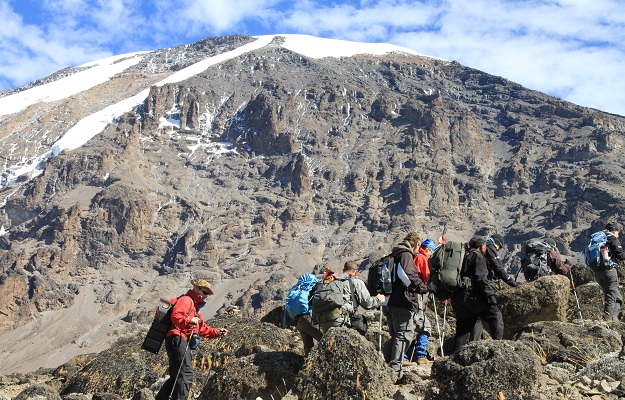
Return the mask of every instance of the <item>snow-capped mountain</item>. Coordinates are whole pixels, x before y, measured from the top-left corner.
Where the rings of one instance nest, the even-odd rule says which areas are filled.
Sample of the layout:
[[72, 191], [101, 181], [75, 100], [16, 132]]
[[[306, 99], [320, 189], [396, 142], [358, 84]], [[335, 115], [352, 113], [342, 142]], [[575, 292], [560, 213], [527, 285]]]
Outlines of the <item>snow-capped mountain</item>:
[[[203, 275], [214, 283], [216, 294], [204, 312], [207, 317], [235, 304], [248, 316], [261, 317], [278, 305], [297, 275], [326, 267], [338, 269], [350, 258], [362, 264], [385, 253], [410, 229], [437, 238], [446, 223], [449, 239], [464, 240], [474, 234], [502, 233], [506, 237], [508, 266], [516, 265], [520, 243], [527, 238], [548, 234], [556, 239], [563, 253], [573, 254], [583, 243], [588, 232], [624, 215], [621, 154], [624, 142], [624, 118], [577, 106], [454, 62], [428, 57], [396, 46], [339, 41], [296, 35], [274, 35], [257, 37], [237, 36], [210, 38], [189, 45], [117, 56], [66, 69], [25, 87], [0, 93], [0, 331], [24, 346], [0, 349], [0, 372], [23, 371], [41, 366], [56, 366], [77, 354], [101, 350], [127, 324], [149, 322], [154, 301], [179, 294], [192, 276]], [[40, 356], [36, 362], [20, 351], [35, 341], [33, 333], [50, 339], [36, 342]]]

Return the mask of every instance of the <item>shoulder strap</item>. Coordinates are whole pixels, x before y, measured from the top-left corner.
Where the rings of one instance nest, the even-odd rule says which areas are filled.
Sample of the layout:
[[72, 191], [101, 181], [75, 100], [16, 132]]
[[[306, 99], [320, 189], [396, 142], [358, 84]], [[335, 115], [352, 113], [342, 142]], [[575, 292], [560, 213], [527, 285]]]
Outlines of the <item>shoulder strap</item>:
[[350, 290], [350, 294], [352, 305], [352, 315], [355, 314], [357, 307], [358, 306], [356, 301], [355, 294], [355, 287], [352, 280], [353, 278], [351, 275], [348, 279]]

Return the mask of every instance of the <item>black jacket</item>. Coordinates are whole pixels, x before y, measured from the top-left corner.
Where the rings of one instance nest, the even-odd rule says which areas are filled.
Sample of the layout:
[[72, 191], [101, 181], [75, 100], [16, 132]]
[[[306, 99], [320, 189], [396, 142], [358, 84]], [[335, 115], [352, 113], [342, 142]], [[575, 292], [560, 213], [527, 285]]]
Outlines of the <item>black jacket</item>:
[[488, 280], [500, 279], [506, 282], [508, 282], [514, 279], [507, 273], [506, 269], [498, 256], [497, 250], [495, 244], [487, 243], [487, 250], [484, 256], [487, 264], [488, 270]]
[[414, 262], [414, 256], [412, 249], [407, 241], [402, 241], [392, 250], [395, 257], [396, 268], [399, 263], [411, 282], [408, 287], [396, 276], [387, 306], [389, 306], [409, 309], [415, 311], [419, 309], [419, 294], [423, 294], [428, 292], [427, 286], [421, 279]]
[[625, 252], [623, 249], [619, 239], [615, 235], [610, 233], [611, 232], [606, 232], [607, 240], [606, 244], [609, 250], [609, 254], [613, 261], [617, 262], [625, 260]]
[[487, 301], [490, 296], [494, 296], [496, 291], [489, 281], [488, 276], [489, 272], [485, 257], [480, 253], [478, 249], [471, 249], [466, 252], [463, 261], [461, 275], [463, 278], [467, 277], [471, 279], [471, 283], [472, 291], [477, 297]]

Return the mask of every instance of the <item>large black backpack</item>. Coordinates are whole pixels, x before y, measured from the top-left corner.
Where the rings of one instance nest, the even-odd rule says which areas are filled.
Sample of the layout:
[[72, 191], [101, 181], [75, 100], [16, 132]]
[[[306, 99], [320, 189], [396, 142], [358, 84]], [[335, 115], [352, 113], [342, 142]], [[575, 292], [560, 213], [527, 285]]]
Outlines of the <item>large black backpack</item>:
[[434, 294], [437, 299], [442, 300], [450, 299], [458, 289], [462, 287], [462, 280], [461, 273], [463, 260], [467, 247], [465, 243], [448, 241], [443, 245], [438, 247], [433, 253], [428, 262], [430, 270], [430, 281], [429, 286], [434, 288]]
[[392, 287], [396, 277], [396, 264], [395, 259], [399, 253], [392, 253], [382, 257], [374, 262], [369, 269], [367, 280], [367, 288], [371, 296], [379, 294], [388, 295], [392, 294]]
[[541, 240], [533, 239], [526, 242], [521, 256], [522, 258], [522, 268], [526, 281], [533, 281], [543, 276], [554, 274], [548, 265], [548, 256], [552, 246]]
[[158, 353], [167, 334], [172, 325], [171, 314], [173, 307], [182, 295], [177, 298], [164, 299], [160, 299], [160, 302], [155, 311], [155, 316], [142, 345], [142, 349], [150, 352], [156, 354]]

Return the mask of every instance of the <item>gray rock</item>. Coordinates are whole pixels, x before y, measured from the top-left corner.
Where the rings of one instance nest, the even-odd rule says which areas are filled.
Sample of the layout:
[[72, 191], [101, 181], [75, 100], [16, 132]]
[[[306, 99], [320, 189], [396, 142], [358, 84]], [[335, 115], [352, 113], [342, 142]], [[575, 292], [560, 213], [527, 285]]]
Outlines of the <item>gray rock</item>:
[[351, 329], [345, 328], [331, 328], [311, 351], [297, 377], [296, 390], [301, 399], [327, 399], [331, 398], [354, 399], [360, 399], [364, 398], [379, 399], [389, 396], [397, 390], [394, 384], [395, 379], [392, 371], [386, 364], [375, 346], [369, 341]]
[[432, 368], [432, 378], [438, 390], [437, 396], [429, 399], [437, 398], [441, 400], [454, 399], [490, 400], [497, 399], [500, 392], [507, 398], [511, 395], [526, 395], [532, 393], [537, 386], [538, 378], [542, 371], [539, 359], [525, 344], [506, 340], [482, 340], [468, 344], [447, 358], [435, 361]]
[[31, 400], [35, 399], [40, 400], [61, 400], [60, 395], [51, 387], [47, 385], [41, 384], [35, 384], [25, 389], [16, 396], [13, 400]]

